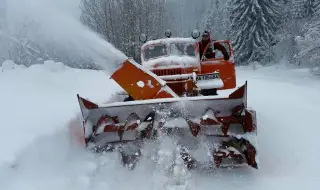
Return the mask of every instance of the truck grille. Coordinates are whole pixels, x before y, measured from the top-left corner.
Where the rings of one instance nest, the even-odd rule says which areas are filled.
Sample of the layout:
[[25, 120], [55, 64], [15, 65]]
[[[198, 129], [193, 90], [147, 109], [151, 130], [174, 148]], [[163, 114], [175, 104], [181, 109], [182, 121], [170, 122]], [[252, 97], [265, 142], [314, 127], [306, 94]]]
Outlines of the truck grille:
[[168, 83], [167, 85], [179, 96], [183, 95], [186, 91], [185, 86], [184, 88], [185, 84], [184, 82], [180, 82], [178, 83]]
[[175, 68], [177, 69], [173, 68], [175, 69], [165, 69], [157, 70], [153, 70], [153, 73], [157, 75], [157, 76], [161, 76], [172, 75], [184, 74], [183, 70], [180, 68]]
[[[185, 85], [186, 84], [185, 81], [176, 81], [172, 82], [168, 81], [167, 84], [176, 94], [180, 96], [182, 95], [186, 92]], [[173, 75], [185, 74], [185, 70], [180, 68], [174, 68], [170, 69], [165, 69], [153, 70], [152, 72], [158, 76], [162, 76]]]

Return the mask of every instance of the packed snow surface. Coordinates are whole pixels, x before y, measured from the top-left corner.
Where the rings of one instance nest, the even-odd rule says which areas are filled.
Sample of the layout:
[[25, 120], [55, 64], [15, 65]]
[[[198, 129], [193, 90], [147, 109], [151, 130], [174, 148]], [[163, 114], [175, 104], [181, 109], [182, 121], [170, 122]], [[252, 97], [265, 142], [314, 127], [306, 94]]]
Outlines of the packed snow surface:
[[[320, 155], [318, 150], [320, 142], [319, 137], [320, 130], [318, 120], [320, 109], [320, 78], [310, 76], [307, 70], [301, 69], [291, 70], [283, 68], [269, 67], [256, 70], [245, 68], [237, 68], [238, 87], [248, 80], [248, 105], [257, 110], [260, 170], [250, 168], [230, 170], [218, 170], [214, 173], [174, 171], [178, 174], [175, 178], [169, 177], [150, 164], [142, 161], [133, 172], [121, 167], [117, 154], [110, 154], [103, 156], [95, 156], [69, 144], [66, 126], [69, 121], [79, 110], [76, 96], [77, 92], [82, 96], [98, 102], [102, 102], [120, 87], [110, 81], [103, 71], [80, 70], [64, 67], [60, 64], [56, 67], [49, 62], [43, 65], [35, 65], [28, 68], [19, 68], [11, 63], [5, 64], [6, 69], [0, 69], [0, 103], [1, 107], [0, 119], [1, 123], [0, 128], [0, 183], [3, 190], [97, 190], [119, 190], [190, 189], [204, 190], [215, 189], [232, 190], [236, 189], [253, 190], [288, 190], [315, 189], [320, 185], [320, 176], [318, 162]], [[173, 145], [170, 141], [164, 141], [162, 146], [164, 163]]]

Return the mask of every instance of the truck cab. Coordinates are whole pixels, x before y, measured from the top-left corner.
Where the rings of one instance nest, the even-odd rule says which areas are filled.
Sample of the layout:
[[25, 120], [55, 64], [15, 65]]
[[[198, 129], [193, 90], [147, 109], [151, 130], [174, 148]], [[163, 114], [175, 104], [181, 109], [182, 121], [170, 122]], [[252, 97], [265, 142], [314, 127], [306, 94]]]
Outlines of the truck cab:
[[217, 43], [221, 44], [225, 49], [228, 54], [228, 59], [226, 60], [222, 53], [218, 51], [215, 52], [215, 57], [210, 59], [206, 58], [205, 53], [201, 58], [199, 51], [199, 43], [194, 36], [187, 38], [171, 38], [168, 35], [167, 38], [152, 40], [145, 42], [141, 48], [141, 65], [161, 78], [166, 81], [166, 82], [171, 89], [180, 96], [197, 96], [199, 91], [203, 95], [216, 95], [218, 90], [231, 89], [236, 87], [235, 67], [232, 48], [230, 43], [228, 40], [218, 41], [211, 41], [211, 45], [213, 46]]
[[187, 38], [168, 38], [166, 39], [162, 39], [149, 41], [144, 44], [141, 49], [141, 56], [142, 66], [151, 70], [157, 72], [157, 70], [175, 69], [200, 69], [200, 62], [199, 47], [198, 43], [195, 39]]

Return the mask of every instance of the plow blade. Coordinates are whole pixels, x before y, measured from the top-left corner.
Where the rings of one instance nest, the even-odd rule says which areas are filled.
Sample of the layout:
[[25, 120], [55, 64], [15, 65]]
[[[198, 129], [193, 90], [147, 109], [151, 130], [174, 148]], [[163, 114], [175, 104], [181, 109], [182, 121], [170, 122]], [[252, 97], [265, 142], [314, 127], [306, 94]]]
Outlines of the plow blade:
[[236, 166], [246, 164], [254, 168], [258, 168], [256, 157], [256, 145], [252, 144], [251, 137], [256, 137], [257, 128], [255, 111], [247, 108], [247, 81], [245, 84], [225, 98], [217, 98], [213, 96], [171, 98], [111, 103], [99, 105], [79, 96], [78, 98], [83, 118], [83, 126], [79, 127], [72, 126], [73, 133], [81, 136], [87, 145], [90, 142], [97, 144], [111, 145], [117, 143], [122, 143], [134, 141], [143, 141], [143, 139], [151, 139], [164, 131], [169, 132], [177, 128], [186, 131], [194, 137], [205, 137], [211, 147], [209, 151], [211, 152], [213, 162], [216, 166], [221, 167], [225, 165], [232, 166]]

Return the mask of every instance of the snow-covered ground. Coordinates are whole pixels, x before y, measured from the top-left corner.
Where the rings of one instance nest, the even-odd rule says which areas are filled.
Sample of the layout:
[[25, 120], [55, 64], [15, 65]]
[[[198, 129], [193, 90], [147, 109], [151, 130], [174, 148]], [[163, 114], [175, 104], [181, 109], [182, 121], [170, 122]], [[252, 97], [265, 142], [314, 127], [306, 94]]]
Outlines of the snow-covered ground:
[[[76, 97], [76, 93], [101, 103], [118, 88], [114, 83], [109, 82], [108, 77], [104, 72], [96, 71], [71, 69], [60, 66], [56, 67], [49, 63], [45, 65], [35, 65], [29, 68], [4, 69], [0, 74], [0, 122], [0, 182], [2, 190], [89, 190], [129, 190], [140, 189], [144, 190], [157, 189], [179, 189], [171, 184], [172, 180], [146, 164], [140, 164], [135, 171], [129, 171], [125, 168], [121, 168], [116, 154], [100, 157], [96, 157], [79, 149], [75, 149], [69, 144], [66, 126], [69, 121], [79, 110]], [[273, 190], [315, 189], [320, 186], [320, 169], [318, 165], [320, 140], [319, 136], [320, 130], [318, 120], [320, 109], [320, 78], [312, 76], [304, 69], [289, 70], [284, 68], [269, 67], [256, 70], [251, 70], [247, 68], [238, 68], [237, 73], [239, 80], [238, 85], [242, 85], [248, 79], [249, 106], [257, 109], [259, 130], [259, 147], [260, 169], [238, 169], [230, 171], [220, 171], [214, 174], [208, 174], [197, 172], [193, 172], [183, 180], [187, 183], [180, 189], [195, 189], [199, 190], [214, 189], [232, 190], [236, 189], [255, 190], [260, 189]]]

